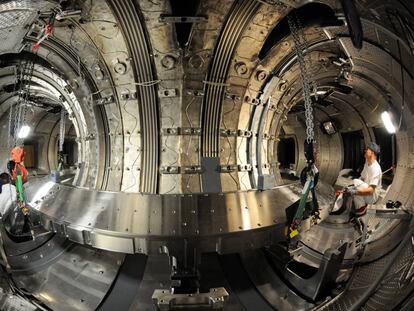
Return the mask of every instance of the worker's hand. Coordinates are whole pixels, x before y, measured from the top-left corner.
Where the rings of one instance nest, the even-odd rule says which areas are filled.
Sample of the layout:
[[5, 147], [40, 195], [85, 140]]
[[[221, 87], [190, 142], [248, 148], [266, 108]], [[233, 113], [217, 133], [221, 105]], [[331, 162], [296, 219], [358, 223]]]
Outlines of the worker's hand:
[[357, 194], [357, 190], [356, 187], [352, 186], [350, 186], [344, 189], [345, 191], [345, 193], [347, 193], [352, 196], [356, 195]]

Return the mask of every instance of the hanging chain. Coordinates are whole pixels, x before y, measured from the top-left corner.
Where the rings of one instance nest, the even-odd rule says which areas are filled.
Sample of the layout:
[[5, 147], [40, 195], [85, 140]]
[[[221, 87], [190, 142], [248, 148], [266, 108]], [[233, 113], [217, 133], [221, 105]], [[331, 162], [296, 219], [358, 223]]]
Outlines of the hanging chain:
[[[18, 95], [18, 99], [16, 103], [14, 104], [15, 108], [13, 112], [13, 110], [11, 110], [11, 118], [13, 118], [13, 129], [12, 146], [10, 147], [14, 147], [17, 145], [18, 135], [19, 124], [21, 108], [22, 98], [24, 85], [24, 77], [25, 67], [27, 63], [22, 64], [22, 62], [20, 62], [19, 69], [19, 77], [18, 81], [19, 83]], [[14, 113], [13, 117], [12, 113]]]
[[[13, 122], [15, 110], [14, 108], [15, 104], [11, 102], [9, 114], [8, 135], [8, 150], [11, 150], [12, 144], [12, 137], [14, 134], [14, 132], [12, 130], [12, 126], [14, 126]], [[13, 94], [15, 93], [14, 91]], [[14, 145], [14, 140], [13, 143]]]
[[20, 69], [19, 76], [20, 86], [18, 92], [18, 99], [16, 104], [12, 105], [10, 109], [9, 120], [9, 125], [10, 137], [11, 135], [11, 130], [13, 121], [14, 121], [13, 128], [13, 138], [12, 136], [13, 143], [9, 143], [9, 147], [14, 147], [23, 144], [24, 139], [18, 137], [20, 130], [26, 123], [27, 108], [29, 104], [30, 94], [30, 89], [32, 77], [34, 69], [34, 62], [27, 60], [24, 64], [20, 64]]
[[[304, 100], [306, 123], [306, 140], [308, 144], [314, 141], [314, 122], [311, 95], [313, 93], [316, 95], [317, 86], [315, 81], [309, 77], [306, 67], [305, 60], [303, 52], [308, 49], [308, 44], [302, 30], [302, 35], [300, 30], [302, 29], [298, 16], [293, 17], [290, 15], [288, 15], [288, 22], [289, 26], [294, 42], [294, 47], [298, 60], [304, 95]], [[302, 36], [302, 43], [301, 40], [301, 34]]]
[[61, 153], [63, 152], [63, 148], [65, 136], [65, 122], [66, 112], [62, 105], [61, 116], [60, 124], [59, 141], [59, 152]]

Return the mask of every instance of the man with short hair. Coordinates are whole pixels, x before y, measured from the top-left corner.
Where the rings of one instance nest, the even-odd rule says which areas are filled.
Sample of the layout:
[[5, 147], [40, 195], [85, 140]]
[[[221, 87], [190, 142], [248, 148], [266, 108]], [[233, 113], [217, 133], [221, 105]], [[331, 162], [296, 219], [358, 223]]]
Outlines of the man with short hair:
[[6, 173], [2, 173], [1, 175], [0, 173], [0, 216], [3, 217], [8, 211], [13, 209], [13, 208], [16, 204], [17, 200], [16, 187], [11, 183], [11, 179], [10, 175]]
[[348, 188], [347, 190], [353, 197], [355, 208], [355, 215], [360, 216], [366, 214], [367, 204], [375, 204], [378, 200], [378, 192], [382, 185], [382, 172], [381, 167], [377, 160], [380, 154], [380, 147], [376, 143], [372, 142], [366, 146], [364, 155], [366, 160], [360, 179], [354, 179], [354, 187]]

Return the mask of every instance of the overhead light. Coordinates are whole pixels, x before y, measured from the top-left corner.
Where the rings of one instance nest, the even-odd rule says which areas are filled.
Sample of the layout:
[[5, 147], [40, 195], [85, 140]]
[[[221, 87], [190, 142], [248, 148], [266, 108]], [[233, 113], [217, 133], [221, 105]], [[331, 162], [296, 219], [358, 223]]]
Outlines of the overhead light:
[[335, 124], [331, 121], [327, 121], [323, 123], [323, 128], [326, 134], [331, 135], [335, 134], [337, 132]]
[[391, 134], [397, 133], [396, 132], [396, 128], [393, 122], [391, 114], [387, 111], [384, 111], [381, 115], [382, 120], [385, 127], [387, 131]]
[[23, 139], [27, 138], [31, 130], [32, 129], [28, 126], [27, 125], [23, 125], [20, 129], [18, 133], [18, 138]]

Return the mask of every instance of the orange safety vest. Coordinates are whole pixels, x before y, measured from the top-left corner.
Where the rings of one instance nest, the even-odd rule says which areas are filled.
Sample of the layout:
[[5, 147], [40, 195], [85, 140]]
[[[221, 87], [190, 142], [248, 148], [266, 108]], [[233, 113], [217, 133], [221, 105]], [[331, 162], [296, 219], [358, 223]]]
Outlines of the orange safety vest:
[[15, 167], [12, 171], [12, 177], [14, 181], [16, 181], [19, 174], [22, 175], [23, 183], [26, 183], [27, 181], [28, 172], [23, 163], [26, 153], [22, 147], [16, 147], [12, 149], [11, 153], [12, 159], [15, 163]]

